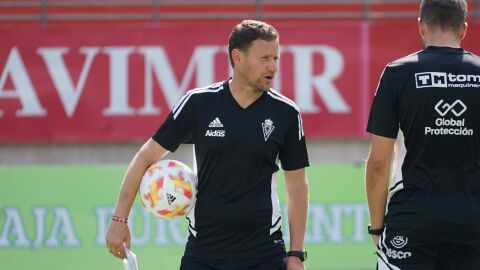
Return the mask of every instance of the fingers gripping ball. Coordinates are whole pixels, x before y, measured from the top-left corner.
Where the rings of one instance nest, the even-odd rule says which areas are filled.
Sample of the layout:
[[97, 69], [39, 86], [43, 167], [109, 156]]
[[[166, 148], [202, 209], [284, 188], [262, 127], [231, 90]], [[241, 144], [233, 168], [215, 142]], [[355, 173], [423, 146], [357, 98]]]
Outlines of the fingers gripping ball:
[[173, 160], [159, 160], [147, 169], [141, 181], [139, 192], [142, 204], [149, 212], [158, 217], [165, 219], [169, 219], [184, 216], [190, 211], [195, 203], [196, 197], [197, 177], [189, 167], [179, 161]]

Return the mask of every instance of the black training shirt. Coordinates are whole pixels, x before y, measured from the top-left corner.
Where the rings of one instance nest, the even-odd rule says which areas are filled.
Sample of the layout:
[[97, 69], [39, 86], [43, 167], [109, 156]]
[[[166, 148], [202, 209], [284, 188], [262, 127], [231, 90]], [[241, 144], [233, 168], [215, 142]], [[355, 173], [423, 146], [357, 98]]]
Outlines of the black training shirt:
[[247, 258], [264, 257], [284, 251], [284, 246], [280, 229], [281, 222], [280, 209], [276, 189], [277, 181], [272, 175], [279, 169], [276, 161], [280, 160], [283, 170], [294, 170], [309, 166], [300, 112], [292, 101], [271, 89], [265, 92], [249, 107], [243, 108], [235, 101], [230, 91], [228, 81], [224, 81], [205, 88], [200, 88], [188, 91], [178, 103], [152, 138], [169, 151], [174, 151], [182, 143], [194, 143], [195, 165], [199, 181], [196, 205], [188, 216], [190, 233], [186, 249], [187, 255], [205, 258]]
[[397, 138], [397, 133], [401, 132], [396, 142], [393, 166], [393, 178], [390, 187], [390, 198], [386, 220], [387, 228], [400, 231], [417, 238], [458, 243], [469, 243], [478, 244], [480, 240], [480, 58], [460, 48], [436, 47], [429, 47], [424, 50], [402, 58], [387, 65], [382, 75], [372, 106], [367, 131], [374, 134], [390, 138]]

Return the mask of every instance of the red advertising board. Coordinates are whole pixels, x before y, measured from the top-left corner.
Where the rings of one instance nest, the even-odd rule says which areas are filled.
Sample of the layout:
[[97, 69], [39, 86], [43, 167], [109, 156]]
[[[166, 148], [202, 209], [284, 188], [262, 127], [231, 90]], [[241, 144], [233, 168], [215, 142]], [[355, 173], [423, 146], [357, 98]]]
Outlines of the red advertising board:
[[[143, 140], [152, 134], [186, 90], [227, 79], [231, 71], [228, 62], [227, 39], [233, 25], [221, 22], [214, 24], [183, 24], [163, 26], [139, 25], [96, 25], [84, 26], [76, 25], [45, 27], [31, 26], [4, 27], [0, 29], [0, 142], [114, 142]], [[418, 43], [400, 41], [404, 37], [418, 39], [415, 27], [409, 24], [396, 28], [394, 34], [389, 26], [373, 26], [363, 23], [351, 23], [344, 25], [313, 23], [300, 23], [296, 24], [279, 22], [274, 24], [280, 32], [281, 54], [280, 68], [276, 77], [275, 88], [296, 102], [303, 114], [306, 138], [361, 138], [365, 136], [364, 132], [372, 92], [382, 68], [387, 62], [420, 48]], [[474, 37], [470, 44], [480, 44], [479, 37]], [[398, 39], [401, 44], [390, 45], [391, 39]]]

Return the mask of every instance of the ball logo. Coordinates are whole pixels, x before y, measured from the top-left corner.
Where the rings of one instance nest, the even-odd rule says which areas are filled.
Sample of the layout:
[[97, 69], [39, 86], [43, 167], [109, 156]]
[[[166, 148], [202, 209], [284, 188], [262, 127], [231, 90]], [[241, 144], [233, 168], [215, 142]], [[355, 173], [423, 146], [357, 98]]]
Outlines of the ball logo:
[[166, 193], [167, 201], [170, 206], [176, 199], [176, 197], [169, 193]]
[[139, 190], [142, 206], [149, 212], [155, 216], [160, 218], [167, 219], [186, 216], [193, 207], [196, 200], [196, 186], [198, 182], [196, 175], [188, 166], [179, 161], [166, 159], [157, 161], [148, 168], [141, 179]]
[[407, 237], [399, 236], [395, 236], [390, 242], [395, 248], [400, 249], [407, 245], [408, 241], [408, 239]]
[[467, 109], [466, 105], [460, 100], [457, 100], [451, 104], [446, 103], [442, 100], [440, 100], [435, 106], [435, 110], [438, 112], [441, 117], [445, 116], [448, 112], [452, 112], [457, 117], [463, 114]]

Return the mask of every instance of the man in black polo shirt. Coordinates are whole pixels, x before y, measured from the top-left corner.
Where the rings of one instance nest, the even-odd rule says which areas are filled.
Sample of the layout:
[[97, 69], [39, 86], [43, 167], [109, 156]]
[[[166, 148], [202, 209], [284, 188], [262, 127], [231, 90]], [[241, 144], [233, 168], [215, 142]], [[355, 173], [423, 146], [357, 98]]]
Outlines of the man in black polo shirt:
[[[278, 32], [271, 26], [262, 22], [247, 20], [234, 27], [229, 39], [229, 54], [234, 73], [231, 79], [202, 88], [193, 89], [183, 96], [154, 135], [138, 152], [126, 173], [114, 214], [127, 219], [143, 173], [148, 166], [176, 149], [182, 143], [194, 143], [195, 166], [199, 178], [196, 204], [188, 216], [189, 237], [180, 269], [185, 270], [220, 269], [270, 270], [291, 269], [304, 269], [303, 261], [306, 256], [303, 245], [308, 205], [308, 187], [304, 169], [309, 165], [300, 111], [293, 102], [271, 88], [277, 69], [279, 54]], [[282, 237], [280, 208], [276, 191], [277, 183], [273, 174], [278, 171], [278, 159], [285, 173], [290, 235], [290, 251], [287, 255]], [[128, 226], [124, 223], [112, 221], [106, 237], [107, 246], [118, 258], [123, 258], [122, 243], [129, 245], [130, 238]]]
[[[419, 29], [425, 49], [395, 61], [387, 65], [381, 77], [373, 102], [367, 129], [372, 135], [372, 142], [366, 170], [366, 185], [371, 223], [369, 230], [378, 249], [378, 260], [377, 269], [428, 270], [440, 269], [475, 270], [480, 269], [480, 58], [462, 49], [460, 44], [466, 33], [467, 2], [463, 0], [422, 0], [420, 7]], [[392, 180], [389, 186], [391, 163], [393, 168]]]

